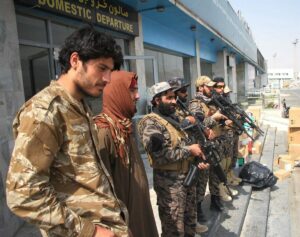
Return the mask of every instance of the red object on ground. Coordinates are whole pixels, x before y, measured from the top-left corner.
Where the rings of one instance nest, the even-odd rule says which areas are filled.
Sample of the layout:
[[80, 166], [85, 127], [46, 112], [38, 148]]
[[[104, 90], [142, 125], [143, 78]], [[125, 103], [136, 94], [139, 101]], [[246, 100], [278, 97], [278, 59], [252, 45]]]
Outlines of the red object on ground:
[[252, 154], [253, 141], [249, 141], [248, 144], [248, 150], [249, 154]]

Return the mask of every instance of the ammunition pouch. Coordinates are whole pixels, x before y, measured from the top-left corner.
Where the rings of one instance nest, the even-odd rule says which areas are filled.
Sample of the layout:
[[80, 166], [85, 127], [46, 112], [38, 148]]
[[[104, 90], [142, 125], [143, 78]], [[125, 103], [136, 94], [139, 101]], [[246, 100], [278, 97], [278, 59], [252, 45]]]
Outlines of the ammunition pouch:
[[[178, 130], [169, 122], [158, 115], [154, 113], [151, 113], [147, 115], [140, 121], [138, 129], [141, 129], [140, 124], [142, 124], [143, 120], [150, 118], [154, 119], [156, 121], [160, 124], [165, 127], [170, 135], [171, 142], [173, 150], [174, 149], [175, 149], [177, 145], [181, 142], [181, 140], [187, 136], [185, 132]], [[193, 157], [187, 158], [189, 159], [182, 160], [167, 164], [161, 165], [156, 165], [152, 158], [148, 152], [148, 159], [150, 166], [154, 168], [154, 169], [168, 171], [175, 171], [181, 173], [187, 173], [189, 169], [191, 159], [193, 161]]]
[[192, 158], [188, 158], [190, 159], [187, 159], [180, 161], [168, 164], [158, 166], [154, 166], [153, 168], [158, 170], [169, 171], [175, 171], [179, 173], [187, 173], [189, 171], [190, 163], [192, 162], [190, 162]]

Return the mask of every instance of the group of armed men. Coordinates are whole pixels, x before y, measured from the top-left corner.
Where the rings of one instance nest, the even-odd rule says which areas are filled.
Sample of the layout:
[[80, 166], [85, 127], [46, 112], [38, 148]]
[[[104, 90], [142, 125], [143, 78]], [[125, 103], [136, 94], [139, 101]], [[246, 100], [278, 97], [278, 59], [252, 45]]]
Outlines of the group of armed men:
[[[223, 97], [228, 97], [229, 90], [226, 94], [224, 79], [219, 77], [212, 80], [206, 76], [200, 76], [196, 81], [196, 97], [187, 103], [187, 89], [189, 85], [179, 78], [166, 82], [157, 83], [150, 88], [153, 110], [139, 121], [137, 128], [139, 136], [134, 136], [133, 117], [136, 112], [136, 104], [139, 98], [138, 87], [138, 77], [135, 72], [119, 71], [124, 60], [120, 47], [113, 38], [90, 27], [85, 27], [77, 30], [66, 39], [59, 54], [59, 61], [62, 73], [59, 77], [25, 103], [17, 114], [13, 124], [15, 144], [8, 172], [6, 184], [7, 204], [13, 213], [38, 226], [43, 236], [118, 237], [157, 237], [158, 233], [150, 200], [149, 189], [145, 168], [137, 146], [136, 139], [140, 139], [148, 155], [148, 159], [153, 169], [154, 188], [156, 192], [163, 237], [188, 237], [206, 231], [205, 216], [201, 207], [208, 182], [211, 196], [211, 209], [221, 212], [224, 208], [222, 201], [230, 201], [237, 192], [226, 185], [238, 186], [241, 180], [231, 171], [235, 164], [238, 137], [232, 126], [232, 121], [222, 114], [212, 99], [214, 95], [218, 94]], [[98, 97], [103, 93], [102, 112], [94, 117], [85, 100], [86, 96]]]
[[[212, 99], [215, 93], [219, 96], [228, 97], [230, 92], [222, 77], [217, 77], [212, 80], [207, 76], [201, 76], [195, 81], [196, 93], [195, 98], [188, 102], [188, 85], [183, 78], [172, 79], [167, 82], [159, 82], [150, 88], [153, 108], [151, 113], [147, 115], [139, 122], [138, 129], [142, 142], [148, 155], [149, 162], [153, 168], [153, 174], [154, 188], [156, 192], [160, 218], [162, 223], [162, 236], [193, 236], [197, 233], [207, 232], [208, 227], [204, 224], [207, 220], [202, 209], [202, 204], [208, 182], [211, 200], [211, 209], [220, 212], [224, 210], [223, 202], [232, 201], [232, 197], [238, 194], [236, 189], [230, 188], [226, 185], [237, 186], [242, 181], [233, 172], [238, 154], [238, 136], [232, 125], [232, 121], [222, 114]], [[194, 182], [186, 183], [192, 163], [197, 165], [199, 172]], [[204, 148], [207, 145], [202, 142], [214, 143], [213, 148], [217, 151], [210, 151]], [[221, 179], [216, 167], [221, 167], [226, 179]], [[201, 129], [204, 140], [197, 136]], [[218, 155], [211, 157], [213, 153]], [[196, 124], [201, 123], [200, 127]]]

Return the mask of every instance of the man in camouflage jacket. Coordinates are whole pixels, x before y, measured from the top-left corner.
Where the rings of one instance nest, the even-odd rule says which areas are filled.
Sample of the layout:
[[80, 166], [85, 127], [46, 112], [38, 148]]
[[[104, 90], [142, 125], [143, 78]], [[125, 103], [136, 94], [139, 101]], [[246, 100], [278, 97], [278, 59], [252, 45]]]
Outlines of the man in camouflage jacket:
[[117, 199], [111, 178], [105, 168], [97, 151], [98, 144], [96, 128], [91, 118], [91, 113], [83, 101], [85, 95], [96, 97], [100, 95], [106, 83], [110, 81], [111, 70], [118, 69], [124, 60], [120, 48], [111, 37], [100, 33], [89, 27], [86, 27], [76, 31], [67, 38], [60, 52], [59, 59], [63, 72], [57, 81], [52, 81], [50, 85], [26, 102], [17, 115], [13, 123], [14, 135], [16, 139], [7, 179], [7, 203], [11, 210], [17, 215], [38, 226], [44, 236], [59, 236], [63, 237], [72, 236], [96, 237], [103, 236], [129, 236], [127, 211], [123, 204]]
[[[162, 236], [165, 237], [169, 236], [172, 237], [176, 236], [181, 237], [191, 237], [195, 235], [196, 217], [195, 186], [187, 188], [182, 185], [188, 171], [190, 162], [194, 156], [202, 156], [202, 152], [198, 144], [191, 145], [186, 133], [181, 130], [178, 118], [174, 116], [176, 105], [175, 95], [169, 83], [165, 82], [160, 82], [151, 87], [150, 91], [152, 95], [153, 113], [147, 115], [140, 121], [138, 129], [143, 144], [148, 154], [148, 158], [153, 168], [153, 173], [154, 189], [157, 195], [157, 202], [159, 209], [159, 214], [162, 225]], [[201, 162], [198, 167], [201, 169], [207, 169], [208, 165]]]
[[[225, 173], [227, 177], [228, 184], [233, 186], [237, 186], [242, 181], [240, 178], [236, 177], [234, 173], [233, 172], [232, 167], [235, 167], [235, 165], [238, 153], [238, 135], [235, 129], [231, 128], [226, 130], [225, 131], [225, 138], [226, 138], [223, 144], [224, 150], [225, 158], [222, 162], [222, 165]], [[221, 96], [222, 96], [231, 103], [229, 92], [231, 91], [229, 87], [225, 85], [225, 82], [223, 77], [217, 77], [212, 80], [216, 83], [214, 87], [214, 92]], [[226, 89], [226, 94], [225, 91], [225, 87]]]
[[[187, 87], [191, 84], [184, 82], [186, 81], [182, 78], [177, 77], [168, 81], [171, 86], [174, 87], [175, 97], [176, 95], [176, 100], [178, 100], [185, 105], [188, 106], [188, 94]], [[189, 114], [178, 105], [178, 101], [177, 102], [176, 111], [175, 113], [179, 120], [182, 124], [186, 124], [188, 126], [196, 122], [196, 118], [195, 118]], [[200, 234], [205, 232], [208, 230], [208, 226], [201, 224], [202, 221], [202, 223], [207, 221], [205, 217], [204, 213], [200, 212], [197, 211], [197, 218], [196, 233], [200, 233]], [[205, 182], [204, 183], [206, 184], [208, 175], [207, 176], [208, 170], [200, 170], [199, 174], [199, 178], [198, 182], [201, 183]], [[193, 131], [188, 131], [189, 136], [193, 136]], [[198, 204], [198, 198], [196, 194], [196, 201]], [[201, 185], [204, 186], [204, 184]]]
[[[220, 136], [221, 134], [220, 126], [218, 121], [223, 119], [227, 119], [225, 116], [218, 112], [217, 108], [210, 105], [211, 92], [215, 83], [209, 77], [205, 76], [201, 76], [196, 80], [195, 84], [197, 93], [195, 97], [190, 103], [189, 107], [192, 112], [198, 117], [203, 119], [203, 122], [207, 127], [212, 129], [214, 133], [214, 136]], [[203, 177], [200, 177], [202, 182], [198, 182], [197, 191], [197, 207], [198, 221], [202, 221], [205, 220], [202, 209], [201, 205], [204, 198], [207, 182], [209, 180], [209, 188], [211, 196], [211, 209], [219, 211], [223, 211], [224, 207], [220, 199], [221, 195], [219, 188], [222, 185], [220, 181], [212, 167], [211, 166], [209, 172], [203, 173]], [[224, 151], [220, 150], [220, 154]], [[227, 195], [226, 197], [231, 197]]]

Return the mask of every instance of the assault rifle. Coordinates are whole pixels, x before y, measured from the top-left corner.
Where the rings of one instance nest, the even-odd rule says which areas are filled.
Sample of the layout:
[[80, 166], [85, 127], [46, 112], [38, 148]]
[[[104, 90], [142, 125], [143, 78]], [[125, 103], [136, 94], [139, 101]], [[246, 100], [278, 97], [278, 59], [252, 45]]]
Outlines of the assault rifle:
[[216, 141], [208, 140], [205, 135], [206, 127], [202, 124], [197, 116], [189, 110], [185, 104], [177, 97], [177, 105], [188, 115], [192, 116], [196, 119], [196, 123], [183, 128], [188, 134], [192, 134], [193, 138], [199, 143], [204, 154], [207, 160], [204, 160], [200, 157], [196, 157], [194, 162], [191, 166], [183, 184], [184, 186], [189, 187], [195, 184], [199, 179], [199, 172], [200, 172], [198, 167], [199, 163], [204, 162], [208, 162], [215, 172], [221, 182], [223, 182], [229, 193], [231, 197], [232, 195], [231, 191], [227, 184], [227, 178], [222, 168], [219, 163], [221, 159], [217, 149], [218, 143], [217, 145]]
[[236, 113], [242, 122], [245, 123], [249, 124], [249, 126], [253, 129], [254, 129], [261, 135], [265, 134], [264, 133], [264, 131], [259, 128], [253, 121], [245, 111], [236, 104], [233, 103], [228, 99], [223, 96], [219, 95], [217, 98], [221, 103], [223, 105], [228, 109], [231, 110]]
[[[246, 122], [246, 117], [238, 113], [234, 106], [230, 106], [231, 103], [222, 96], [218, 94], [215, 92], [212, 93], [212, 98], [211, 103], [215, 105], [216, 107], [220, 109], [222, 114], [226, 116], [227, 118], [233, 122], [234, 127], [235, 127], [238, 134], [239, 135], [240, 135], [244, 132], [253, 142], [254, 140], [254, 139], [248, 132], [244, 126], [243, 127], [245, 120]], [[248, 122], [255, 125], [248, 116], [249, 120], [247, 119]]]

